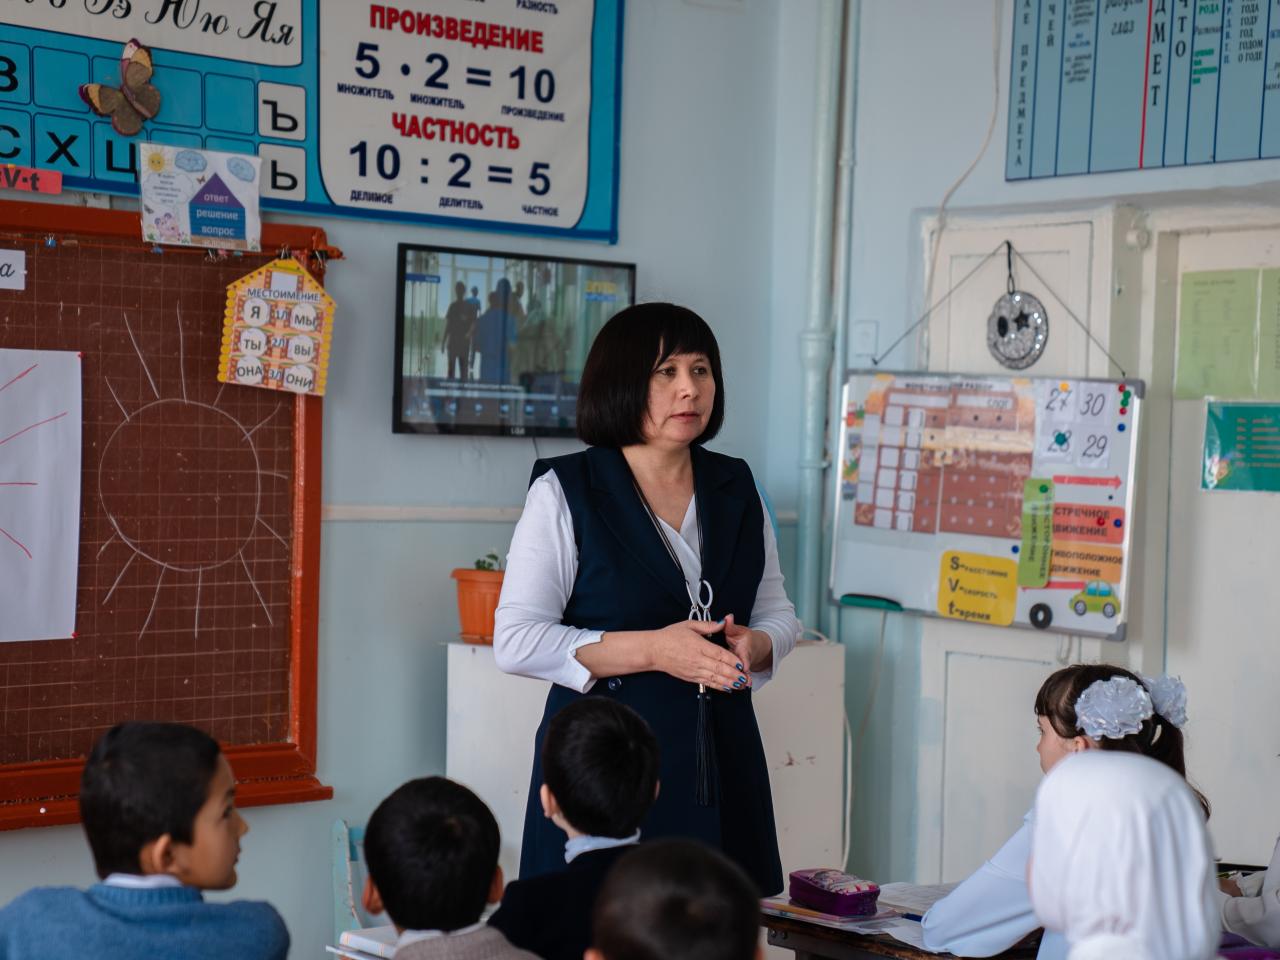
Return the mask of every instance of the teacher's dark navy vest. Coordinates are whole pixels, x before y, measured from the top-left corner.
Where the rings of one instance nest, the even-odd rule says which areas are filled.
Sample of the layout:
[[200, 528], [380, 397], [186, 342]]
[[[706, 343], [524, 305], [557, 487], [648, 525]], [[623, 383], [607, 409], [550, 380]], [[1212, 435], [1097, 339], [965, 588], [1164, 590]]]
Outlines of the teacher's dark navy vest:
[[[696, 685], [657, 672], [598, 679], [588, 695], [609, 696], [640, 712], [654, 730], [660, 750], [660, 794], [642, 826], [643, 839], [680, 835], [699, 839], [724, 851], [746, 871], [765, 896], [780, 892], [782, 881], [768, 771], [749, 691], [713, 694], [712, 705], [718, 776], [713, 806], [698, 806], [695, 801]], [[531, 481], [553, 469], [566, 495], [578, 550], [578, 574], [561, 622], [589, 630], [655, 630], [688, 618], [690, 604], [684, 582], [637, 495], [624, 457], [617, 449], [591, 448], [576, 454], [536, 462]], [[763, 511], [747, 463], [696, 447], [691, 448], [697, 505], [705, 538], [703, 575], [714, 589], [712, 616], [716, 621], [732, 613], [737, 623], [748, 625], [764, 566]], [[564, 834], [543, 816], [537, 794], [542, 781], [541, 748], [548, 721], [557, 711], [584, 694], [553, 684], [535, 739], [535, 755], [524, 827], [520, 878], [564, 868]]]

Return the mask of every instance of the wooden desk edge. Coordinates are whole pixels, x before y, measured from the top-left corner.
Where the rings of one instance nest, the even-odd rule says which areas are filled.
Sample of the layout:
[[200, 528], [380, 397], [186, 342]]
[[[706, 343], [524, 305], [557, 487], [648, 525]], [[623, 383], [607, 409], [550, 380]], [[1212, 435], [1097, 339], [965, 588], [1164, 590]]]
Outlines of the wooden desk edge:
[[[763, 914], [762, 921], [770, 945], [817, 957], [831, 957], [839, 960], [866, 957], [888, 957], [900, 960], [919, 960], [923, 958], [949, 958], [955, 955], [931, 953], [897, 940], [886, 934], [865, 934], [825, 926], [800, 919]], [[1036, 956], [1038, 947], [1019, 947], [997, 955], [1005, 960], [1027, 960]]]

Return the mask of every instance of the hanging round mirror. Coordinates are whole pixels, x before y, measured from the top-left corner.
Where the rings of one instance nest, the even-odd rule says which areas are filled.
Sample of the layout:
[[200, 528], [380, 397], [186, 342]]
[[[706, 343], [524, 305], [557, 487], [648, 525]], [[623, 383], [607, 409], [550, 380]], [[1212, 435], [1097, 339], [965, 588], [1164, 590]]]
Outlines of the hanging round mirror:
[[1035, 296], [1022, 291], [1010, 290], [996, 301], [988, 321], [987, 343], [991, 354], [1006, 368], [1020, 370], [1033, 365], [1042, 355], [1047, 345], [1049, 332], [1049, 318], [1043, 305]]

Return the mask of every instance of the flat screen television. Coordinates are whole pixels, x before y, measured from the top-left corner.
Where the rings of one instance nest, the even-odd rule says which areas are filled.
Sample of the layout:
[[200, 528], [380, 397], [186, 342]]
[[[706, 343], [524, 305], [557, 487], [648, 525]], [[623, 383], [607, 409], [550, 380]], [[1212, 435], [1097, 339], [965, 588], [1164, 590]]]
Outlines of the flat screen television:
[[394, 432], [538, 436], [574, 436], [578, 385], [587, 353], [598, 330], [614, 313], [634, 303], [636, 270], [631, 264], [410, 244], [398, 245], [397, 304], [393, 423]]

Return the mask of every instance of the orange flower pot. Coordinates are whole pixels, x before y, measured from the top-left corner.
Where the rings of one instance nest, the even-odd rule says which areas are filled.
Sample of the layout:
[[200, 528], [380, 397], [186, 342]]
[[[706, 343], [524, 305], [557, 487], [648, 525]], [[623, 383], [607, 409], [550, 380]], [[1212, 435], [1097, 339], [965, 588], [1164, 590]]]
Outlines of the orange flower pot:
[[461, 628], [461, 638], [466, 642], [480, 644], [491, 644], [493, 639], [495, 613], [499, 600], [504, 574], [501, 570], [480, 570], [469, 568], [456, 568], [450, 574], [457, 582], [458, 605]]

